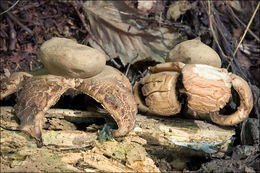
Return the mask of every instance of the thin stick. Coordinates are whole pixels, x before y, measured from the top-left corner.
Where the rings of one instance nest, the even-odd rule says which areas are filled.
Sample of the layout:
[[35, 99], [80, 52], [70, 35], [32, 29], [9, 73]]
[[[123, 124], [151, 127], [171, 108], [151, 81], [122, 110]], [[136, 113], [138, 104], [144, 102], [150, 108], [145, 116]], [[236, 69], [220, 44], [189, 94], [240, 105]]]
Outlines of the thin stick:
[[125, 75], [127, 76], [131, 65], [133, 61], [134, 61], [138, 58], [139, 54], [137, 53], [136, 55], [128, 65], [127, 68]]
[[[246, 28], [246, 26], [239, 18], [234, 12], [231, 7], [228, 6], [228, 10], [229, 9], [231, 13], [238, 22], [245, 28]], [[259, 43], [260, 41], [259, 37], [255, 34], [254, 33], [249, 27], [248, 31]]]
[[233, 56], [236, 54], [240, 45], [244, 39], [245, 36], [253, 20], [255, 16], [257, 11], [258, 11], [260, 4], [260, 2], [258, 2], [258, 4], [249, 22], [247, 26], [241, 39], [240, 40], [240, 41], [235, 50], [233, 54]]
[[19, 9], [16, 9], [11, 12], [14, 14], [16, 14], [22, 11], [28, 10], [32, 8], [36, 8], [46, 3], [47, 2], [43, 1], [39, 3], [38, 2], [34, 3], [31, 3], [22, 7], [19, 7]]
[[125, 75], [126, 76], [127, 76], [131, 65], [130, 62], [127, 67], [127, 69]]
[[13, 21], [19, 25], [20, 25], [20, 27], [32, 35], [33, 35], [33, 31], [31, 30], [20, 22], [10, 11], [7, 11], [6, 10], [7, 6], [6, 3], [5, 3], [2, 1], [0, 1], [0, 7], [1, 9], [6, 11], [5, 13], [7, 14], [9, 18], [13, 20]]
[[[233, 55], [234, 57], [237, 52], [242, 42], [243, 41], [246, 34], [255, 16], [257, 11], [258, 11], [260, 4], [260, 2], [258, 2], [258, 4], [255, 10], [254, 11], [254, 12], [247, 26], [241, 39], [240, 40], [240, 41], [237, 46], [234, 52], [233, 51]], [[233, 60], [232, 58], [232, 61], [228, 64], [227, 69], [228, 70], [231, 65], [231, 64]]]
[[16, 37], [16, 31], [15, 31], [13, 23], [11, 21], [7, 15], [7, 20], [9, 27], [9, 32], [10, 36], [8, 37], [10, 37], [9, 50], [11, 50], [11, 51], [15, 49], [15, 45], [17, 40]]
[[1, 15], [2, 15], [7, 12], [11, 10], [11, 9], [17, 5], [20, 0], [17, 0], [13, 5], [1, 13], [0, 14]]
[[33, 31], [19, 21], [12, 13], [8, 12], [6, 12], [9, 17], [15, 22], [23, 29], [26, 31], [31, 35], [33, 35]]
[[211, 10], [209, 9], [211, 9], [210, 5], [211, 7], [210, 0], [208, 0], [208, 13], [209, 23], [210, 29], [212, 33], [214, 39], [218, 47], [218, 48], [222, 54], [222, 56], [223, 56], [227, 59], [229, 59], [225, 54], [221, 47], [219, 43], [215, 32], [213, 27], [212, 20]]

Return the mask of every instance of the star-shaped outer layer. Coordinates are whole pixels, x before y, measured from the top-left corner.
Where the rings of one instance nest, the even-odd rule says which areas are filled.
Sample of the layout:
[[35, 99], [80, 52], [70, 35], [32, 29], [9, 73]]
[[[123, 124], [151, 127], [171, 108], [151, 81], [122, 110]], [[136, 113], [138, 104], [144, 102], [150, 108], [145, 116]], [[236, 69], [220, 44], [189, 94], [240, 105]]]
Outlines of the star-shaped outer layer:
[[[138, 106], [141, 111], [165, 116], [166, 115], [174, 115], [180, 111], [180, 104], [177, 99], [176, 94], [176, 84], [177, 72], [181, 74], [182, 78], [182, 83], [184, 87], [184, 93], [188, 96], [187, 99], [188, 107], [187, 112], [192, 118], [199, 119], [211, 119], [214, 123], [225, 126], [229, 126], [237, 124], [241, 122], [247, 118], [253, 107], [253, 97], [252, 92], [247, 82], [240, 77], [232, 73], [228, 73], [226, 69], [200, 64], [186, 64], [179, 62], [167, 62], [169, 63], [158, 64], [155, 66], [149, 68], [150, 73], [148, 74], [134, 85], [134, 95], [137, 102]], [[229, 115], [223, 115], [219, 114], [219, 110], [227, 104], [231, 96], [231, 87], [233, 87], [240, 97], [240, 104], [237, 108], [237, 111]], [[141, 93], [138, 88], [142, 84]], [[141, 100], [145, 96], [145, 103]]]
[[[135, 122], [137, 111], [137, 107], [132, 94], [132, 88], [130, 83], [126, 77], [118, 70], [110, 66], [105, 66], [104, 70], [99, 74], [93, 77], [84, 79], [74, 78], [69, 78], [55, 75], [29, 76], [25, 73], [17, 73], [15, 78], [12, 76], [6, 80], [1, 88], [1, 94], [5, 92], [5, 94], [12, 84], [12, 91], [8, 92], [5, 96], [19, 90], [17, 99], [17, 103], [14, 108], [17, 116], [21, 122], [21, 130], [29, 134], [36, 139], [38, 146], [43, 145], [41, 134], [42, 126], [44, 122], [44, 116], [48, 109], [57, 102], [62, 94], [69, 88], [75, 88], [90, 96], [102, 104], [102, 105], [111, 115], [118, 125], [118, 129], [114, 131], [113, 135], [116, 137], [126, 135], [133, 127]], [[26, 78], [26, 80], [22, 80]]]

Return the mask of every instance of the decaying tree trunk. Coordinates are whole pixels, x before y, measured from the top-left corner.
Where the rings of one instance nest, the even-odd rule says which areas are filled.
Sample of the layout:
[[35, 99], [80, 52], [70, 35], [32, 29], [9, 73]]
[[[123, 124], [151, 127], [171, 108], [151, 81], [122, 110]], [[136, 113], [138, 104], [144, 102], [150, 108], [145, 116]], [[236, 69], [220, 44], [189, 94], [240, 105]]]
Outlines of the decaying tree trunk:
[[[124, 172], [159, 172], [160, 170], [155, 165], [162, 156], [171, 158], [170, 162], [174, 162], [174, 170], [181, 170], [185, 168], [186, 164], [191, 158], [198, 157], [204, 157], [213, 154], [220, 155], [227, 151], [231, 141], [231, 137], [235, 133], [233, 128], [223, 128], [202, 121], [172, 118], [156, 117], [149, 117], [138, 114], [136, 125], [132, 132], [126, 137], [111, 140], [107, 142], [100, 143], [97, 139], [98, 134], [102, 126], [95, 125], [93, 119], [102, 118], [102, 114], [94, 112], [89, 112], [59, 109], [50, 109], [46, 115], [46, 121], [43, 133], [43, 138], [44, 146], [41, 148], [37, 148], [34, 140], [25, 134], [19, 131], [19, 121], [14, 114], [13, 107], [0, 107], [1, 113], [1, 171], [5, 172], [8, 171], [28, 171], [32, 172], [41, 171], [53, 172], [70, 171], [82, 171], [89, 172], [93, 171]], [[93, 125], [88, 126], [85, 130], [77, 130], [77, 122], [88, 122]]]

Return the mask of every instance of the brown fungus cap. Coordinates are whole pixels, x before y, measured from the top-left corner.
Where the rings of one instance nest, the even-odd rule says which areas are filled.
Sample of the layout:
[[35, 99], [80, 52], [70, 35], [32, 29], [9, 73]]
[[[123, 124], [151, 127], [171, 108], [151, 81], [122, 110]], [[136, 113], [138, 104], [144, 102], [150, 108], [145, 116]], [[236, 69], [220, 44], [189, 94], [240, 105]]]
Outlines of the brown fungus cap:
[[219, 109], [224, 107], [230, 99], [231, 93], [231, 78], [228, 73], [225, 69], [218, 68], [206, 65], [198, 64], [185, 65], [182, 71], [183, 77], [183, 82], [184, 86], [187, 91], [188, 99], [188, 107], [193, 111], [200, 113], [207, 113], [219, 111]]
[[79, 78], [86, 78], [94, 76], [100, 73], [104, 68], [106, 61], [106, 55], [99, 51], [85, 45], [79, 44], [75, 41], [70, 39], [54, 37], [54, 38], [44, 42], [39, 51], [38, 55], [45, 67], [51, 74], [68, 77]]

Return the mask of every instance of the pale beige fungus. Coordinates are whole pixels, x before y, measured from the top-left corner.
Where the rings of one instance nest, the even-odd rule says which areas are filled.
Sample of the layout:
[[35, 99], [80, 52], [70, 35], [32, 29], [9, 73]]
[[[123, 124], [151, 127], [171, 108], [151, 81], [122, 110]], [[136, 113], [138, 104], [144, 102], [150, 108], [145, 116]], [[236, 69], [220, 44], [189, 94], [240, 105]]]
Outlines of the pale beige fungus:
[[79, 78], [86, 78], [94, 76], [100, 73], [104, 68], [106, 61], [106, 55], [99, 51], [85, 45], [79, 44], [75, 41], [70, 39], [54, 37], [43, 44], [40, 48], [38, 55], [45, 67], [51, 74], [70, 77]]
[[200, 41], [200, 38], [195, 38], [195, 39], [184, 41], [177, 45], [170, 51], [166, 60], [168, 62], [182, 62], [186, 64], [204, 64], [216, 67], [221, 67], [221, 60], [219, 56], [212, 48], [205, 44]]
[[188, 107], [194, 111], [200, 113], [206, 113], [218, 111], [226, 105], [230, 98], [231, 94], [231, 79], [227, 72], [221, 69], [205, 65], [189, 64], [191, 65], [185, 65], [182, 71], [183, 77], [183, 82], [184, 86], [187, 91], [188, 99]]

